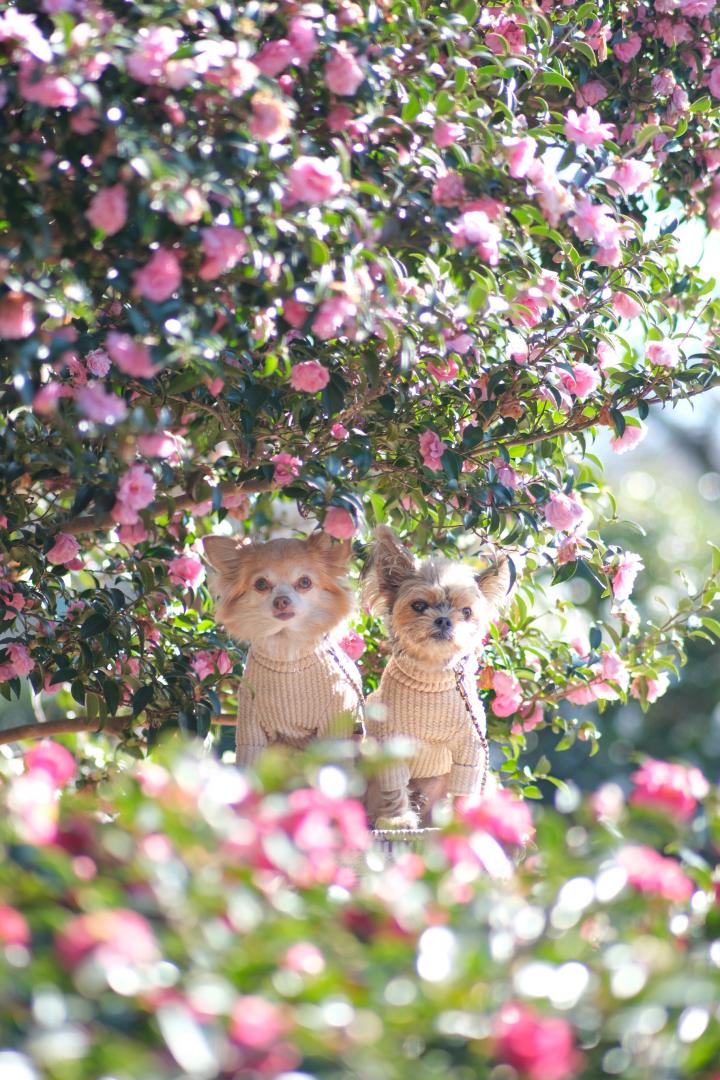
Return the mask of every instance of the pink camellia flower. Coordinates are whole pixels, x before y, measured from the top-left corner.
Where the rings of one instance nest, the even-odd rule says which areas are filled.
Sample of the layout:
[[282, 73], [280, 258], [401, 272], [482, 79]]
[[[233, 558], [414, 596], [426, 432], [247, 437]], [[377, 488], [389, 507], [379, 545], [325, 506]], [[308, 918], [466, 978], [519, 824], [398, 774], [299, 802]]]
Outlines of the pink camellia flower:
[[465, 133], [465, 126], [459, 123], [442, 120], [438, 120], [435, 124], [432, 132], [433, 142], [441, 149], [446, 148], [464, 137]]
[[148, 85], [160, 82], [165, 78], [169, 59], [177, 51], [180, 38], [179, 32], [168, 27], [158, 26], [150, 28], [142, 28], [138, 31], [139, 45], [126, 59], [126, 69], [131, 76], [138, 81]]
[[601, 246], [613, 243], [618, 233], [618, 223], [609, 207], [601, 203], [593, 203], [589, 197], [584, 196], [576, 202], [574, 215], [569, 219], [569, 223], [580, 240], [587, 241], [592, 241]]
[[365, 642], [361, 635], [356, 631], [351, 629], [340, 639], [339, 644], [345, 653], [354, 661], [359, 660], [366, 648]]
[[642, 40], [639, 34], [635, 32], [623, 40], [613, 45], [613, 52], [623, 63], [627, 63], [635, 57], [642, 47]]
[[234, 1007], [230, 1019], [229, 1035], [233, 1042], [251, 1050], [265, 1050], [275, 1046], [283, 1034], [287, 1032], [289, 1025], [284, 1011], [277, 1005], [258, 996], [244, 995], [239, 998]]
[[24, 756], [25, 768], [27, 772], [43, 772], [56, 789], [63, 788], [76, 774], [76, 764], [74, 756], [62, 745], [50, 739], [45, 739], [34, 745]]
[[564, 128], [565, 135], [572, 141], [585, 145], [592, 149], [601, 145], [604, 141], [614, 138], [616, 129], [614, 125], [603, 123], [600, 115], [593, 107], [588, 107], [584, 112], [580, 113], [573, 109], [568, 110], [566, 117]]
[[580, 362], [573, 365], [573, 373], [563, 372], [561, 379], [563, 385], [571, 394], [582, 401], [600, 385], [600, 375], [590, 365]]
[[478, 801], [472, 797], [460, 800], [458, 808], [459, 818], [473, 828], [489, 833], [498, 840], [520, 846], [524, 846], [532, 842], [535, 832], [531, 813], [526, 802], [505, 789], [498, 788]]
[[106, 339], [106, 348], [113, 361], [122, 372], [130, 376], [141, 378], [152, 378], [158, 370], [154, 365], [148, 348], [128, 334], [110, 331]]
[[31, 939], [29, 926], [24, 916], [14, 908], [0, 903], [0, 945], [7, 946], [25, 946], [29, 944]]
[[331, 427], [330, 431], [333, 438], [342, 441], [348, 438], [350, 433], [346, 427], [341, 422], [335, 422]]
[[625, 800], [622, 788], [616, 783], [609, 782], [600, 786], [590, 797], [590, 806], [596, 820], [617, 823], [621, 818], [625, 805]]
[[620, 361], [620, 357], [615, 346], [605, 341], [599, 341], [596, 351], [599, 368], [604, 371], [609, 367], [614, 367], [619, 365]]
[[653, 341], [648, 344], [646, 351], [647, 359], [653, 364], [657, 366], [670, 368], [676, 366], [679, 362], [680, 358], [678, 346], [671, 340], [665, 340], [663, 341]]
[[641, 699], [643, 687], [645, 691], [645, 700], [649, 703], [653, 703], [660, 697], [664, 695], [669, 686], [669, 678], [666, 673], [662, 672], [655, 678], [651, 677], [636, 677], [632, 682], [630, 689], [631, 696], [637, 699]]
[[632, 592], [637, 575], [645, 568], [640, 556], [632, 552], [625, 552], [613, 574], [612, 581], [612, 589], [615, 600], [621, 602], [629, 598]]
[[614, 183], [618, 184], [626, 195], [631, 195], [646, 188], [652, 182], [654, 168], [648, 163], [634, 159], [625, 159], [613, 167], [609, 174], [610, 178]]
[[504, 138], [503, 143], [503, 151], [508, 162], [510, 176], [514, 178], [521, 178], [525, 177], [537, 150], [537, 143], [534, 138], [528, 136], [520, 138]]
[[710, 786], [706, 778], [698, 768], [653, 759], [649, 759], [630, 777], [635, 787], [630, 796], [630, 803], [666, 813], [682, 821], [687, 821], [694, 815], [699, 802], [709, 794]]
[[137, 436], [137, 445], [140, 452], [145, 456], [166, 459], [177, 453], [178, 445], [178, 439], [169, 431], [164, 430], [149, 434]]
[[153, 302], [160, 303], [170, 298], [180, 287], [182, 280], [182, 270], [178, 259], [174, 252], [159, 247], [152, 255], [149, 261], [140, 269], [134, 272], [134, 282], [133, 293]]
[[253, 62], [265, 76], [275, 77], [282, 73], [294, 60], [296, 49], [288, 39], [278, 39], [266, 43], [262, 48], [253, 58]]
[[294, 16], [290, 21], [288, 29], [288, 38], [294, 50], [296, 60], [304, 67], [308, 64], [320, 47], [312, 20], [299, 16]]
[[491, 266], [495, 266], [499, 261], [499, 243], [502, 238], [501, 230], [490, 219], [484, 211], [474, 210], [463, 213], [458, 222], [450, 225], [450, 230], [453, 234], [453, 246], [460, 248], [470, 245], [474, 246], [476, 251], [480, 258]]
[[365, 72], [355, 53], [343, 42], [335, 48], [331, 57], [326, 64], [324, 70], [325, 83], [331, 92], [340, 96], [353, 96], [365, 78]]
[[434, 471], [439, 471], [442, 467], [442, 456], [447, 448], [435, 431], [428, 429], [419, 436], [419, 446], [421, 456], [426, 467]]
[[148, 537], [148, 533], [141, 521], [139, 520], [133, 524], [123, 524], [117, 529], [119, 542], [132, 549], [145, 541]]
[[27, 677], [35, 667], [35, 663], [27, 647], [18, 643], [14, 643], [6, 646], [12, 672], [12, 677]]
[[228, 653], [223, 650], [211, 651], [199, 651], [192, 659], [191, 666], [201, 680], [211, 676], [224, 675], [229, 673], [233, 666], [232, 661]]
[[72, 108], [78, 103], [78, 92], [76, 87], [66, 76], [45, 76], [35, 79], [34, 74], [38, 69], [38, 65], [31, 61], [25, 61], [20, 64], [18, 83], [18, 88], [21, 95], [26, 101], [32, 102], [48, 108]]
[[88, 913], [72, 917], [56, 936], [55, 943], [58, 956], [62, 964], [72, 971], [89, 958], [102, 969], [139, 967], [156, 962], [160, 955], [152, 928], [145, 918], [134, 910], [102, 908]]
[[42, 846], [54, 843], [58, 830], [57, 826], [59, 814], [55, 786], [44, 771], [38, 770], [25, 773], [11, 781], [6, 798], [6, 804], [14, 826], [21, 839], [27, 843]]
[[432, 188], [431, 195], [434, 204], [444, 206], [460, 206], [465, 200], [467, 195], [463, 179], [458, 173], [448, 172], [439, 177]]
[[126, 188], [121, 184], [117, 184], [99, 191], [94, 195], [86, 212], [87, 219], [94, 228], [101, 230], [108, 236], [113, 235], [122, 229], [126, 223], [128, 214], [128, 202]]
[[88, 371], [93, 376], [102, 378], [106, 376], [110, 370], [111, 366], [111, 360], [105, 349], [97, 348], [88, 353], [85, 357], [85, 364]]
[[23, 293], [15, 292], [7, 292], [0, 300], [0, 339], [7, 340], [18, 340], [30, 336], [35, 328], [33, 312], [33, 305], [31, 299]]
[[248, 124], [248, 128], [253, 138], [272, 144], [281, 141], [290, 129], [291, 114], [285, 102], [275, 95], [263, 92], [257, 92], [251, 100], [251, 105], [253, 114]]
[[169, 579], [173, 584], [191, 589], [195, 588], [205, 579], [205, 570], [199, 558], [193, 555], [182, 555], [171, 560], [168, 564], [168, 571]]
[[620, 318], [632, 319], [640, 315], [643, 309], [641, 305], [625, 292], [618, 291], [614, 293], [611, 299], [611, 305], [614, 312]]
[[494, 670], [491, 676], [491, 688], [496, 692], [491, 707], [494, 715], [504, 718], [512, 715], [518, 711], [522, 702], [522, 689], [518, 680], [506, 672]]
[[338, 336], [347, 320], [352, 318], [357, 312], [357, 305], [345, 295], [337, 295], [323, 301], [312, 323], [312, 330], [315, 335], [325, 340]]
[[293, 365], [290, 378], [290, 383], [294, 390], [312, 393], [320, 391], [328, 384], [330, 377], [328, 370], [319, 362], [310, 360]]
[[570, 494], [560, 493], [553, 494], [545, 506], [544, 511], [547, 522], [554, 528], [561, 531], [572, 531], [583, 518], [584, 510], [576, 493], [572, 492]]
[[96, 423], [113, 424], [124, 420], [127, 414], [127, 407], [122, 398], [115, 394], [106, 390], [100, 382], [92, 381], [84, 387], [78, 389], [75, 395], [75, 401], [78, 408], [87, 418]]
[[712, 68], [709, 75], [707, 85], [712, 95], [717, 98], [720, 98], [720, 64], [715, 64]]
[[501, 56], [507, 53], [525, 54], [527, 52], [525, 32], [521, 25], [513, 18], [501, 16], [495, 23], [491, 32], [487, 33], [485, 41], [488, 48], [494, 53]]
[[612, 449], [615, 453], [622, 454], [634, 449], [646, 436], [648, 432], [647, 426], [642, 421], [638, 421], [634, 426], [627, 422], [622, 434], [611, 439], [610, 444]]
[[496, 1017], [494, 1028], [495, 1053], [499, 1060], [510, 1066], [528, 1080], [569, 1080], [577, 1075], [582, 1068], [583, 1058], [575, 1046], [573, 1029], [567, 1019], [556, 1017], [545, 1017], [532, 1008], [516, 1003], [506, 1003]]
[[231, 226], [211, 226], [201, 230], [203, 252], [205, 256], [205, 260], [199, 269], [199, 275], [202, 280], [212, 280], [228, 270], [233, 269], [237, 264], [249, 251], [249, 247], [245, 234], [240, 230]]
[[323, 202], [339, 194], [343, 187], [343, 179], [339, 169], [338, 161], [334, 158], [325, 159], [309, 156], [300, 156], [288, 170], [288, 193], [293, 201], [313, 204]]
[[323, 522], [323, 528], [326, 533], [335, 538], [340, 540], [349, 539], [357, 533], [357, 528], [355, 520], [353, 516], [347, 509], [335, 506], [330, 506], [326, 512]]
[[287, 453], [283, 452], [273, 456], [270, 460], [275, 465], [274, 475], [274, 479], [276, 483], [282, 486], [291, 483], [293, 479], [299, 475], [302, 464], [302, 460]]
[[117, 490], [117, 499], [133, 510], [143, 509], [152, 503], [155, 497], [156, 485], [152, 474], [144, 465], [136, 464], [130, 467], [120, 480]]
[[576, 104], [581, 108], [589, 106], [593, 106], [608, 96], [608, 91], [604, 84], [598, 80], [589, 80], [576, 89]]
[[628, 883], [641, 892], [653, 895], [658, 895], [667, 900], [675, 902], [683, 902], [689, 899], [695, 888], [691, 879], [685, 874], [677, 861], [663, 856], [653, 849], [644, 845], [625, 846], [620, 852], [617, 861], [626, 872], [628, 877]]
[[298, 329], [304, 325], [307, 320], [309, 312], [308, 306], [292, 298], [288, 298], [283, 301], [283, 317], [288, 324], [295, 329]]
[[59, 565], [65, 564], [73, 561], [79, 555], [80, 547], [75, 537], [69, 534], [60, 532], [56, 538], [54, 544], [47, 553], [46, 558], [51, 563]]
[[325, 968], [325, 960], [321, 951], [312, 942], [298, 942], [288, 948], [284, 956], [282, 962], [283, 967], [295, 972], [307, 975], [319, 975]]

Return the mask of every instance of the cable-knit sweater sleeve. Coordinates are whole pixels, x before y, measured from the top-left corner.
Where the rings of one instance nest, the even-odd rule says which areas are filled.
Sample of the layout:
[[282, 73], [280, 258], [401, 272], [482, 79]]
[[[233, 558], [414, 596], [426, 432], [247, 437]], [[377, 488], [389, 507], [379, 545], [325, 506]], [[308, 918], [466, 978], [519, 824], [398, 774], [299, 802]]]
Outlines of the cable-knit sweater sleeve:
[[449, 793], [453, 795], [468, 795], [473, 793], [477, 786], [483, 764], [484, 752], [483, 746], [477, 734], [474, 730], [462, 732], [453, 743], [451, 748], [452, 756], [452, 766], [449, 774], [448, 787]]
[[238, 708], [236, 734], [236, 763], [241, 766], [251, 767], [255, 763], [269, 743], [268, 737], [262, 728], [259, 722], [253, 693], [248, 686], [241, 686], [238, 696]]

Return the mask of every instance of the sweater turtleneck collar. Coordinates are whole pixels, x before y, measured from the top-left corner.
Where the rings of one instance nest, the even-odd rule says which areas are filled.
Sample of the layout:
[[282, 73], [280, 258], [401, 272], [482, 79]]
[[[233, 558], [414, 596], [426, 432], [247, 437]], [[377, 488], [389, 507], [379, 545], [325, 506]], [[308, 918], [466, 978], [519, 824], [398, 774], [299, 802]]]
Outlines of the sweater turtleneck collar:
[[327, 653], [327, 643], [325, 639], [315, 641], [291, 659], [283, 659], [265, 652], [256, 644], [251, 645], [248, 655], [248, 660], [252, 659], [261, 667], [274, 672], [285, 674], [290, 674], [305, 670], [313, 666], [323, 656]]
[[392, 656], [388, 666], [388, 673], [399, 682], [411, 689], [418, 689], [428, 693], [442, 692], [457, 686], [456, 671], [459, 664], [467, 665], [467, 658], [454, 657], [441, 669], [432, 669], [426, 664], [411, 657], [406, 653], [400, 653]]

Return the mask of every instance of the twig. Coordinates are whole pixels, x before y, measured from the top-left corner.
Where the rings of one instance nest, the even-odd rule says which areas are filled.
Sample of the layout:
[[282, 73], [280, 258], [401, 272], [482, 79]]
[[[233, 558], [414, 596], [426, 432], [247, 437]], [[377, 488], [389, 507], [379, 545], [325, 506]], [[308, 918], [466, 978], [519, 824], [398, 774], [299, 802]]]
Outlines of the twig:
[[108, 719], [104, 724], [97, 721], [90, 721], [85, 717], [78, 718], [65, 718], [40, 724], [36, 723], [21, 725], [11, 728], [0, 730], [0, 745], [31, 739], [36, 739], [59, 734], [85, 732], [93, 734], [102, 732], [119, 738], [125, 726], [125, 722], [131, 717], [119, 717]]

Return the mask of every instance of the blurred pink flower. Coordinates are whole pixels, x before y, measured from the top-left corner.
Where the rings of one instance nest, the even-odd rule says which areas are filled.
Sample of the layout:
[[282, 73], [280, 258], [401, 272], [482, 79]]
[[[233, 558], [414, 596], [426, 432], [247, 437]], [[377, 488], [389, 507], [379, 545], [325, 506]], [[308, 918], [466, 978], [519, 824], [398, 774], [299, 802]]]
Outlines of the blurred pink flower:
[[324, 340], [338, 336], [346, 321], [354, 316], [357, 311], [357, 305], [345, 295], [337, 295], [323, 301], [312, 323], [311, 327], [314, 334]]
[[433, 141], [440, 149], [446, 148], [455, 142], [461, 140], [465, 134], [465, 127], [461, 123], [446, 121], [448, 120], [436, 120], [432, 133]]
[[28, 649], [25, 645], [18, 643], [6, 645], [6, 650], [8, 654], [10, 671], [9, 678], [20, 677], [25, 677], [34, 669], [35, 665]]
[[615, 783], [609, 782], [600, 786], [590, 797], [590, 806], [594, 816], [599, 821], [617, 822], [622, 815], [625, 804], [625, 798], [621, 787]]
[[487, 832], [500, 841], [520, 846], [524, 846], [532, 842], [535, 832], [530, 810], [526, 802], [506, 789], [499, 788], [485, 795], [479, 800], [470, 797], [461, 799], [458, 805], [458, 813], [460, 820], [468, 824], [474, 829]]
[[155, 496], [155, 481], [151, 472], [144, 465], [136, 464], [131, 466], [121, 478], [117, 490], [117, 500], [134, 510], [142, 509], [151, 504]]
[[76, 762], [74, 756], [62, 745], [50, 739], [46, 739], [37, 743], [23, 755], [26, 772], [43, 772], [53, 786], [58, 789], [64, 787], [76, 774]]
[[152, 255], [149, 261], [140, 269], [135, 271], [133, 276], [134, 282], [133, 293], [153, 302], [160, 303], [170, 298], [180, 287], [182, 280], [182, 270], [175, 252], [159, 247]]
[[346, 440], [349, 436], [349, 432], [341, 422], [335, 422], [330, 429], [332, 437], [340, 441]]
[[332, 506], [326, 511], [322, 526], [324, 531], [334, 538], [342, 540], [352, 538], [357, 531], [357, 527], [354, 517], [346, 508]]
[[134, 910], [102, 908], [91, 912], [71, 917], [56, 935], [55, 946], [61, 963], [72, 970], [90, 958], [101, 969], [141, 967], [157, 961], [160, 956], [153, 930], [145, 918]]
[[560, 493], [553, 494], [545, 506], [544, 511], [547, 522], [555, 529], [563, 531], [569, 531], [575, 528], [583, 518], [584, 510], [576, 493], [572, 491], [570, 494]]
[[102, 378], [107, 375], [111, 367], [111, 360], [105, 349], [97, 348], [88, 353], [85, 357], [86, 368], [91, 375]]
[[640, 315], [643, 309], [641, 305], [625, 292], [619, 291], [613, 294], [611, 301], [612, 308], [615, 314], [621, 318], [631, 319]]
[[642, 47], [642, 39], [638, 33], [634, 32], [622, 41], [613, 45], [613, 53], [623, 62], [628, 62], [635, 57]]
[[344, 182], [336, 158], [325, 159], [309, 156], [300, 156], [288, 170], [288, 193], [292, 200], [311, 204], [323, 202], [337, 195], [342, 190]]
[[78, 92], [76, 87], [67, 77], [59, 75], [46, 75], [36, 79], [34, 75], [38, 70], [38, 65], [29, 60], [25, 60], [20, 63], [18, 82], [18, 88], [21, 95], [26, 101], [36, 103], [48, 108], [72, 108], [78, 103]]
[[504, 138], [503, 143], [503, 151], [508, 162], [510, 176], [514, 178], [521, 178], [525, 177], [537, 150], [537, 143], [534, 138], [528, 136], [520, 138]]
[[279, 1040], [290, 1028], [285, 1012], [277, 1005], [255, 995], [244, 995], [237, 1000], [231, 1014], [229, 1032], [230, 1038], [239, 1045], [254, 1050], [264, 1050], [275, 1046]]
[[57, 536], [53, 545], [49, 550], [46, 555], [47, 560], [51, 563], [56, 564], [65, 564], [73, 561], [78, 555], [80, 551], [80, 546], [75, 537], [69, 534], [60, 532]]
[[196, 653], [192, 659], [191, 666], [201, 680], [211, 676], [222, 676], [229, 673], [233, 666], [232, 661], [228, 653], [223, 650], [210, 651], [204, 650]]
[[448, 172], [438, 177], [432, 189], [431, 194], [432, 201], [437, 205], [448, 206], [459, 206], [464, 202], [467, 194], [463, 178], [457, 172]]
[[0, 904], [0, 945], [7, 946], [25, 946], [30, 944], [31, 937], [28, 923], [24, 916], [14, 908], [4, 904]]
[[641, 892], [660, 896], [669, 901], [676, 902], [688, 901], [694, 890], [694, 885], [691, 879], [686, 875], [677, 861], [671, 858], [666, 858], [650, 847], [642, 845], [624, 847], [620, 852], [617, 861], [627, 874], [629, 884]]
[[468, 245], [474, 246], [477, 253], [482, 260], [491, 266], [495, 266], [499, 261], [499, 243], [502, 238], [501, 230], [490, 219], [484, 211], [474, 210], [463, 213], [458, 221], [448, 227], [454, 236], [452, 242], [455, 247], [461, 248]]
[[653, 364], [657, 366], [669, 368], [674, 367], [680, 362], [680, 356], [678, 346], [671, 340], [666, 339], [662, 341], [653, 341], [648, 343], [646, 350], [647, 359]]
[[152, 378], [158, 370], [153, 364], [149, 349], [128, 334], [110, 331], [106, 339], [106, 348], [113, 361], [123, 373], [134, 377], [145, 378]]
[[108, 236], [113, 235], [121, 230], [126, 223], [128, 212], [128, 202], [126, 188], [121, 184], [116, 184], [110, 187], [102, 189], [94, 195], [86, 212], [86, 217], [94, 228], [101, 230]]
[[519, 710], [522, 700], [522, 689], [518, 680], [506, 672], [493, 670], [491, 677], [491, 687], [496, 693], [491, 705], [492, 712], [499, 717], [509, 717]]
[[195, 588], [205, 579], [205, 570], [199, 558], [193, 555], [183, 555], [170, 560], [168, 564], [168, 575], [171, 582], [176, 585], [191, 589]]
[[127, 406], [121, 397], [114, 393], [108, 392], [100, 382], [92, 381], [84, 387], [77, 390], [75, 396], [75, 402], [80, 411], [91, 421], [108, 425], [120, 422], [125, 419], [127, 412]]
[[212, 280], [228, 270], [233, 269], [237, 264], [249, 251], [249, 247], [245, 234], [239, 229], [229, 226], [211, 226], [201, 230], [201, 241], [205, 260], [199, 270], [199, 275], [202, 280]]
[[326, 85], [331, 92], [340, 96], [353, 96], [365, 78], [365, 72], [355, 53], [342, 41], [334, 50], [324, 69], [324, 77]]
[[283, 317], [288, 324], [295, 329], [301, 328], [307, 320], [309, 312], [308, 306], [292, 298], [287, 298], [283, 300]]
[[616, 129], [614, 125], [603, 123], [600, 115], [593, 107], [588, 107], [584, 112], [580, 113], [573, 109], [568, 110], [564, 127], [565, 135], [574, 142], [593, 148], [600, 146], [604, 141], [614, 138]]
[[631, 696], [639, 700], [642, 695], [642, 688], [644, 683], [645, 691], [645, 698], [648, 703], [652, 703], [665, 694], [669, 686], [669, 676], [662, 671], [656, 678], [648, 676], [640, 677], [633, 679], [630, 689]]
[[27, 843], [42, 846], [53, 844], [57, 836], [58, 808], [56, 797], [56, 786], [43, 770], [33, 770], [13, 779], [7, 791], [6, 804], [14, 825], [21, 839]]
[[329, 383], [330, 375], [327, 369], [317, 361], [310, 360], [301, 362], [293, 365], [290, 377], [290, 384], [294, 390], [311, 393], [315, 393], [323, 389]]
[[576, 104], [581, 108], [589, 106], [593, 106], [608, 96], [608, 91], [604, 84], [598, 80], [589, 80], [577, 88], [576, 93]]
[[0, 298], [0, 339], [7, 340], [18, 340], [30, 336], [35, 328], [33, 312], [33, 305], [31, 299], [23, 293], [10, 291]]
[[572, 374], [563, 371], [561, 379], [563, 385], [571, 395], [583, 400], [600, 385], [600, 374], [587, 363], [579, 362], [574, 364]]
[[439, 471], [442, 467], [442, 456], [446, 449], [445, 445], [437, 434], [431, 430], [426, 430], [419, 437], [419, 446], [421, 456], [426, 467], [434, 471]]
[[178, 31], [162, 26], [149, 28], [143, 27], [138, 30], [138, 47], [127, 57], [126, 64], [127, 71], [134, 79], [148, 85], [162, 81], [166, 77], [168, 60], [177, 51], [180, 38]]
[[252, 116], [248, 124], [248, 128], [253, 138], [272, 144], [281, 141], [290, 130], [291, 114], [288, 107], [282, 99], [272, 94], [264, 92], [257, 92], [251, 100]]
[[589, 197], [584, 196], [576, 202], [574, 215], [569, 219], [569, 223], [580, 240], [587, 241], [592, 241], [601, 246], [612, 244], [618, 234], [618, 223], [609, 207], [603, 203], [593, 203]]
[[614, 452], [620, 454], [625, 453], [635, 448], [646, 437], [648, 430], [647, 426], [641, 420], [634, 425], [627, 423], [621, 436], [616, 436], [611, 439], [610, 444]]
[[285, 485], [291, 483], [294, 478], [298, 476], [302, 465], [302, 460], [287, 453], [283, 452], [273, 456], [270, 460], [275, 465], [274, 476], [274, 481], [280, 485]]
[[702, 772], [698, 768], [652, 759], [648, 759], [631, 776], [634, 787], [630, 797], [630, 803], [667, 813], [682, 821], [688, 821], [694, 814], [700, 801], [709, 794], [710, 786]]
[[293, 62], [296, 49], [288, 39], [283, 38], [268, 42], [263, 47], [252, 59], [256, 67], [266, 76], [275, 77]]
[[296, 15], [291, 18], [288, 29], [288, 38], [293, 48], [296, 61], [305, 66], [309, 63], [319, 48], [319, 44], [312, 20]]
[[583, 1058], [576, 1048], [572, 1026], [566, 1019], [558, 1017], [545, 1017], [532, 1008], [521, 1004], [510, 1002], [503, 1006], [496, 1018], [494, 1026], [495, 1053], [499, 1060], [513, 1068], [528, 1080], [570, 1080], [577, 1075], [582, 1068]]
[[612, 589], [615, 600], [621, 602], [629, 598], [632, 592], [637, 575], [645, 568], [640, 556], [632, 552], [625, 552], [621, 557], [619, 562], [613, 573], [612, 582]]
[[339, 645], [348, 656], [354, 661], [359, 660], [366, 648], [365, 642], [361, 635], [356, 631], [351, 628], [339, 641]]
[[609, 175], [612, 180], [621, 187], [625, 195], [631, 195], [646, 188], [652, 182], [654, 167], [648, 163], [634, 159], [625, 159], [611, 169]]

